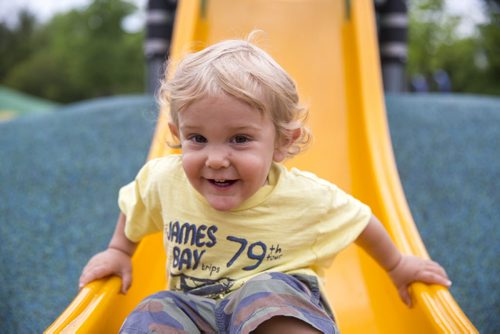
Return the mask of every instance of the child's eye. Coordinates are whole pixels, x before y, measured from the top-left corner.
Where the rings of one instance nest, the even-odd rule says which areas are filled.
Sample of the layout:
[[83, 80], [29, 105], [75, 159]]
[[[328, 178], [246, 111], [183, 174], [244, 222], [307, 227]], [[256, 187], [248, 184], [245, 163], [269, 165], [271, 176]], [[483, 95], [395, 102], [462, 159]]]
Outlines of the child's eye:
[[207, 141], [205, 137], [201, 135], [193, 135], [189, 137], [189, 140], [195, 143], [206, 143]]
[[236, 135], [238, 136], [234, 136], [231, 141], [234, 143], [239, 144], [241, 144], [246, 143], [250, 141], [250, 138], [244, 135]]

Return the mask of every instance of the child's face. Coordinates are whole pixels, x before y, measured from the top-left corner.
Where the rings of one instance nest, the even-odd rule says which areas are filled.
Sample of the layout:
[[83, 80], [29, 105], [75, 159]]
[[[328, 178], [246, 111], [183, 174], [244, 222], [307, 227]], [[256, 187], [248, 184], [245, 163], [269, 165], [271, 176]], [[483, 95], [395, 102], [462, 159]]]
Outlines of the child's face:
[[209, 203], [214, 209], [222, 211], [236, 208], [244, 201], [257, 192], [266, 182], [272, 161], [281, 161], [286, 157], [283, 153], [286, 148], [275, 148], [277, 144], [275, 127], [270, 117], [254, 108], [232, 97], [223, 95], [218, 97], [207, 97], [196, 101], [178, 115], [179, 129], [171, 124], [171, 129], [179, 138], [181, 143], [183, 168], [191, 184]]

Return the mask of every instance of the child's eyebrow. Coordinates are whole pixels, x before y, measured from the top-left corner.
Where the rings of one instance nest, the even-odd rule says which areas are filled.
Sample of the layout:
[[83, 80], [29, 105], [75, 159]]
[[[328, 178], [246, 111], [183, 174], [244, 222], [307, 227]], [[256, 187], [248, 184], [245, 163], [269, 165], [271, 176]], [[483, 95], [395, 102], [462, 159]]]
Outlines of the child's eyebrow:
[[199, 130], [201, 128], [200, 126], [188, 125], [180, 125], [180, 127], [179, 127], [181, 131], [186, 131], [190, 132]]
[[[260, 131], [261, 129], [259, 126], [251, 123], [249, 124], [232, 126], [229, 124], [226, 128], [236, 132], [255, 131]], [[182, 125], [180, 126], [180, 130], [186, 132], [194, 132], [199, 131], [203, 129], [203, 126], [199, 125], [192, 125], [186, 124], [188, 125]]]
[[237, 131], [246, 131], [251, 130], [258, 131], [262, 129], [258, 126], [254, 124], [246, 124], [248, 125], [243, 125], [239, 126], [231, 127], [232, 130]]

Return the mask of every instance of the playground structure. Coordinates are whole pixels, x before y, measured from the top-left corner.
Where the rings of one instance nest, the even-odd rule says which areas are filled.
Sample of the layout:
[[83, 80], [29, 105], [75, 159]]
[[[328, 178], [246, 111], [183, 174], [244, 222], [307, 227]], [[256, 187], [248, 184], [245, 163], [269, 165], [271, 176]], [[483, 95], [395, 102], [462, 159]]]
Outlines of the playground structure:
[[[214, 0], [210, 1], [181, 1], [178, 6], [171, 52], [172, 59], [178, 59], [190, 48], [198, 49], [223, 39], [241, 37], [256, 29], [264, 31], [262, 39], [258, 44], [269, 52], [291, 75], [297, 82], [302, 99], [311, 109], [309, 123], [314, 135], [314, 145], [307, 151], [286, 164], [310, 171], [335, 183], [369, 205], [384, 224], [398, 247], [403, 253], [428, 256], [414, 224], [401, 187], [393, 156], [385, 114], [372, 0], [337, 1], [325, 0], [290, 1], [250, 0]], [[401, 302], [387, 275], [365, 254], [354, 245], [339, 255], [327, 274], [327, 286], [328, 294], [343, 333], [394, 333], [477, 332], [446, 289], [442, 287], [413, 284], [412, 289], [415, 306], [410, 310]], [[116, 277], [94, 282], [83, 288], [75, 299], [54, 323], [47, 329], [48, 333], [68, 332], [95, 333], [116, 332], [126, 315], [146, 296], [166, 287], [165, 257], [160, 233], [144, 239], [133, 258], [134, 269], [133, 286], [126, 296], [119, 294], [120, 280]], [[169, 153], [164, 144], [168, 132], [164, 110], [150, 149], [150, 158]]]

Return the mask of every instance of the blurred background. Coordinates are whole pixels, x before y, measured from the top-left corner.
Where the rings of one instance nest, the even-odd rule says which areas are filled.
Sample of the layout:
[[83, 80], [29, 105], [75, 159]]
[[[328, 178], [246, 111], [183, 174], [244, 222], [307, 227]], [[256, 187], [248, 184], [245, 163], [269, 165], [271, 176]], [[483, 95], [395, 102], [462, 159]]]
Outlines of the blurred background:
[[[146, 34], [146, 0], [123, 1], [119, 0], [89, 0], [43, 1], [31, 0], [9, 1], [0, 1], [0, 86], [55, 103], [68, 103], [98, 97], [143, 92], [148, 88], [145, 76], [146, 58], [143, 52]], [[407, 41], [407, 51], [400, 52], [399, 60], [404, 64], [404, 80], [396, 89], [400, 91], [469, 93], [476, 94], [500, 95], [500, 24], [499, 1], [491, 0], [409, 0], [406, 5], [408, 14], [405, 20], [407, 31], [399, 32], [403, 41]], [[381, 8], [385, 1], [375, 0]]]
[[[146, 158], [157, 115], [157, 107], [153, 96], [168, 52], [168, 40], [176, 1], [118, 0], [0, 0], [0, 324], [4, 333], [40, 333], [65, 309], [76, 294], [79, 272], [89, 257], [106, 246], [113, 231], [118, 210], [115, 202], [118, 189], [132, 178]], [[381, 60], [389, 124], [399, 172], [415, 221], [431, 256], [446, 267], [454, 283], [451, 293], [481, 333], [500, 333], [500, 298], [498, 292], [500, 241], [498, 225], [500, 218], [500, 18], [500, 0], [374, 0], [377, 16]], [[161, 15], [148, 13], [148, 7], [164, 11]]]
[[93, 98], [119, 94], [142, 93], [145, 88], [145, 58], [143, 52], [143, 45], [145, 37], [145, 1], [128, 2], [117, 0], [106, 0], [84, 1], [80, 0], [62, 1], [23, 1], [0, 1], [0, 86], [55, 103], [63, 104]]

